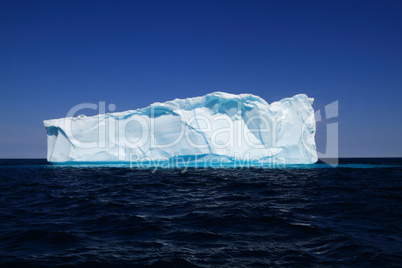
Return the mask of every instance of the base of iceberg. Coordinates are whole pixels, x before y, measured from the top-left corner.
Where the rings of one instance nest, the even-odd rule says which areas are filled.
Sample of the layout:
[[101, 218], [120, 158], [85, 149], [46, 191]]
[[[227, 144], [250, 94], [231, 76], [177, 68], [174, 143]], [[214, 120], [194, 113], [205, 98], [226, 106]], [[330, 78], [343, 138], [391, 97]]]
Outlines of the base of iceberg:
[[129, 163], [130, 166], [144, 168], [156, 166], [161, 167], [243, 167], [249, 166], [264, 167], [288, 164], [311, 164], [317, 161], [315, 138], [316, 123], [314, 118], [313, 99], [301, 94], [269, 104], [260, 97], [249, 94], [236, 95], [222, 92], [215, 92], [204, 96], [152, 104], [145, 108], [117, 113], [101, 114], [91, 117], [79, 116], [44, 121], [48, 138], [48, 161], [52, 163]]

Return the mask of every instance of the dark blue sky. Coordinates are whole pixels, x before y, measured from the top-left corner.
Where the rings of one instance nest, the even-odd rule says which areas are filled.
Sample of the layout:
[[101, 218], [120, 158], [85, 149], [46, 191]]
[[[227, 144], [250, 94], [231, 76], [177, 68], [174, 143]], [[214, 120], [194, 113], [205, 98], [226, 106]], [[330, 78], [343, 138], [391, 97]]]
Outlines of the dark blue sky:
[[[62, 117], [74, 106], [80, 103], [105, 101], [116, 105], [116, 111], [140, 108], [154, 102], [202, 95], [215, 91], [256, 94], [271, 102], [300, 93], [305, 93], [316, 100], [314, 107], [320, 109], [334, 101], [339, 100], [339, 117], [334, 122], [339, 122], [339, 148], [341, 156], [402, 156], [402, 104], [402, 1], [280, 1], [268, 1], [0, 1], [0, 115], [0, 158], [46, 158], [46, 133], [41, 120]], [[325, 121], [318, 125], [317, 142], [320, 150], [325, 142]]]

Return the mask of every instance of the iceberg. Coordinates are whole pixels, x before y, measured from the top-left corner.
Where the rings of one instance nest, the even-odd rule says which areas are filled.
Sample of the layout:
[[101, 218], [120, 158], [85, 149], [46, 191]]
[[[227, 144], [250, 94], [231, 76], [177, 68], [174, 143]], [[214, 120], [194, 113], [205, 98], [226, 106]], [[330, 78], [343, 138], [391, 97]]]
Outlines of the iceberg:
[[120, 112], [101, 114], [88, 117], [83, 115], [43, 121], [47, 132], [47, 160], [52, 163], [146, 163], [151, 166], [161, 166], [169, 167], [179, 163], [196, 164], [200, 166], [239, 166], [240, 164], [252, 166], [263, 166], [269, 164], [311, 164], [317, 162], [317, 155], [315, 141], [316, 122], [314, 117], [313, 98], [308, 98], [304, 93], [269, 104], [262, 98], [251, 94], [232, 94], [221, 92], [215, 92], [204, 96], [174, 100], [161, 103], [157, 102], [145, 108]]

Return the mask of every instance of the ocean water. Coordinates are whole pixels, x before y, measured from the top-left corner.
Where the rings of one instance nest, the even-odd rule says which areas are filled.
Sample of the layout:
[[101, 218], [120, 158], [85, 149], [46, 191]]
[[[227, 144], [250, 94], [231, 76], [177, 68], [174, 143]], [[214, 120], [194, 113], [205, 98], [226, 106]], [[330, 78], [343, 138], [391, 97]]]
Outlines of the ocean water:
[[179, 169], [134, 169], [122, 166], [112, 167], [105, 165], [60, 166], [50, 165], [44, 160], [0, 160], [0, 266], [91, 266], [200, 267], [320, 267], [325, 266], [338, 267], [357, 266], [396, 267], [402, 265], [402, 159], [341, 159], [341, 164], [335, 168], [322, 163], [313, 165], [271, 169], [249, 168], [203, 169], [199, 168]]

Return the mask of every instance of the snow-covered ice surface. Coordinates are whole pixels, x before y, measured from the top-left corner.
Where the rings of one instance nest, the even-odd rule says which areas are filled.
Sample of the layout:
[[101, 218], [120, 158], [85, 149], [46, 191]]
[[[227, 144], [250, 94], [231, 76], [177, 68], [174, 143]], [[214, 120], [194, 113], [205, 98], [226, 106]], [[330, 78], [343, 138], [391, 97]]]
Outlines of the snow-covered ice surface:
[[116, 113], [104, 114], [88, 117], [82, 116], [48, 120], [44, 121], [48, 138], [48, 149], [47, 160], [53, 163], [127, 163], [139, 165], [170, 167], [187, 165], [192, 166], [266, 166], [272, 164], [311, 164], [317, 161], [315, 138], [316, 125], [312, 105], [313, 99], [301, 94], [269, 104], [260, 97], [250, 94], [241, 94], [237, 95], [220, 92], [215, 92], [205, 96], [154, 103], [145, 108]]

